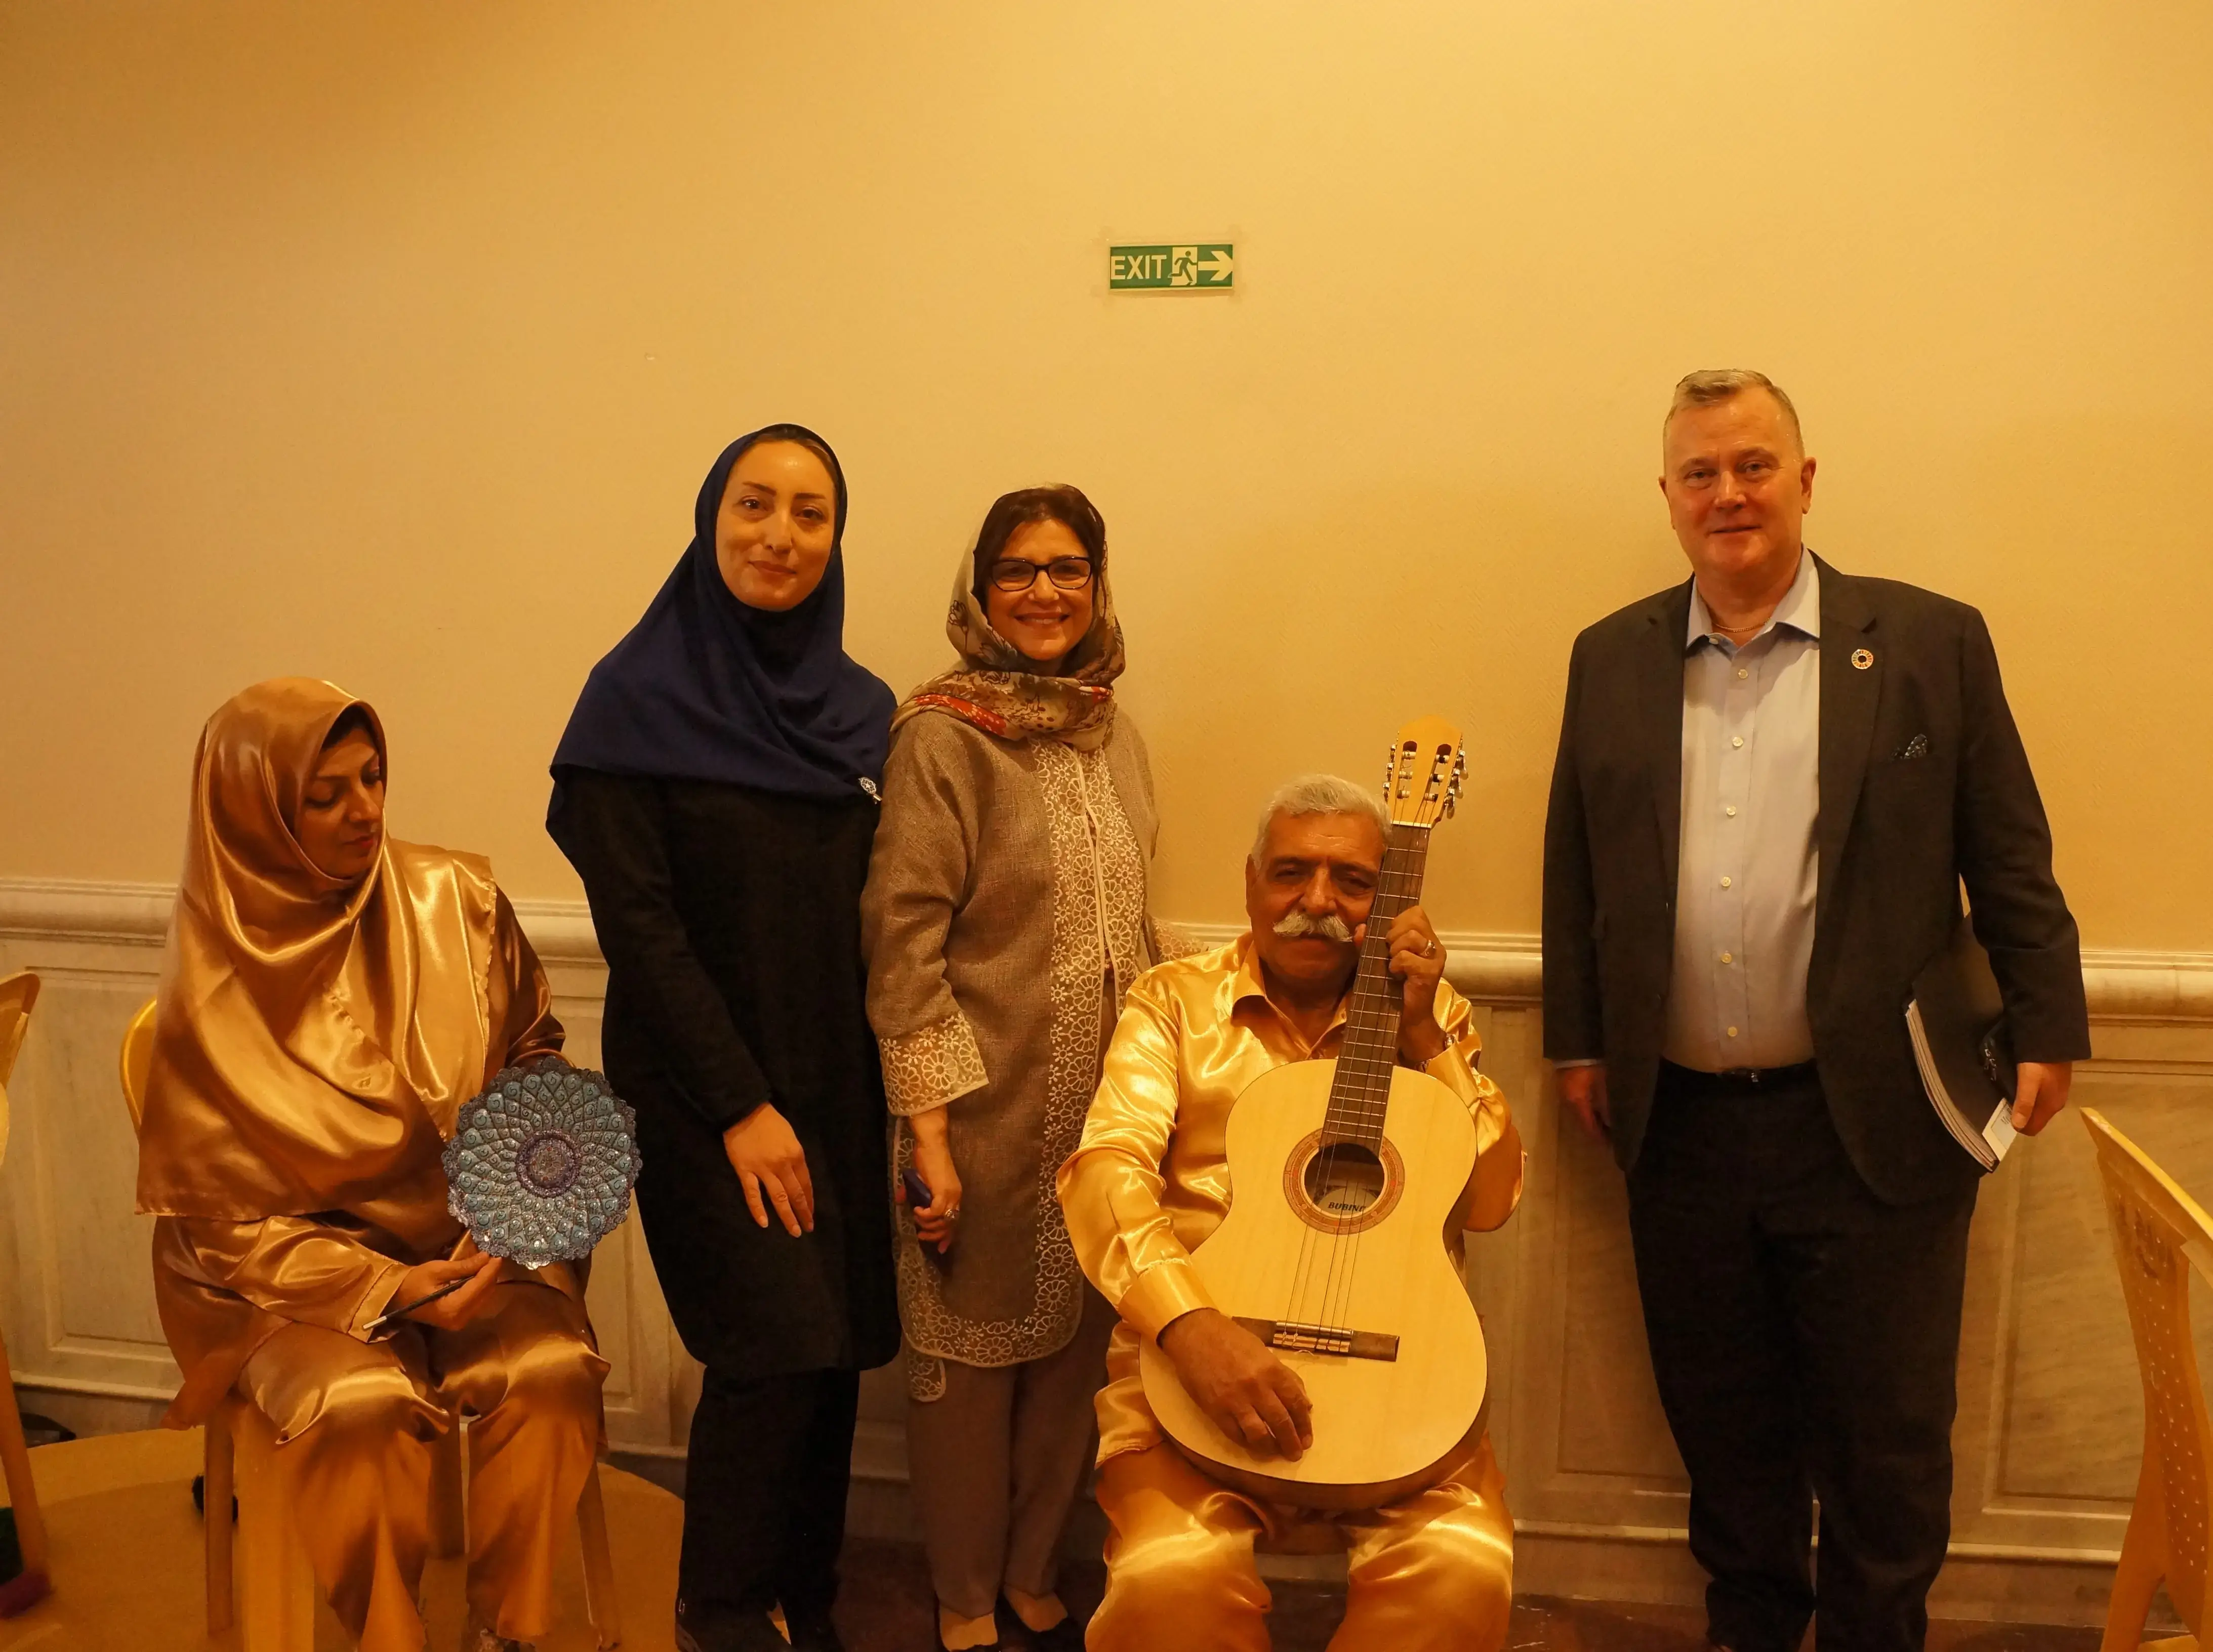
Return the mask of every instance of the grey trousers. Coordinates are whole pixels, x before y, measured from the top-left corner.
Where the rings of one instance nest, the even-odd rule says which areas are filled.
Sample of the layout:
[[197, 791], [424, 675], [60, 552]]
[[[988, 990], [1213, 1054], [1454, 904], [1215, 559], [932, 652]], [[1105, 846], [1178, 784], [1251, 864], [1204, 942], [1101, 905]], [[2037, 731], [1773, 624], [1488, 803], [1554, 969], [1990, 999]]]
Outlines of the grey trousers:
[[1036, 1596], [1056, 1589], [1059, 1538], [1092, 1458], [1094, 1433], [1094, 1399], [1103, 1381], [1105, 1351], [1117, 1318], [1109, 1304], [1087, 1284], [1082, 1316], [1071, 1342], [1049, 1356], [1003, 1368], [978, 1368], [945, 1359], [943, 1395], [933, 1400], [910, 1399], [908, 1427], [911, 1490], [922, 1521], [933, 1587], [939, 1602], [965, 1618], [978, 1618], [992, 1611], [1004, 1585]]

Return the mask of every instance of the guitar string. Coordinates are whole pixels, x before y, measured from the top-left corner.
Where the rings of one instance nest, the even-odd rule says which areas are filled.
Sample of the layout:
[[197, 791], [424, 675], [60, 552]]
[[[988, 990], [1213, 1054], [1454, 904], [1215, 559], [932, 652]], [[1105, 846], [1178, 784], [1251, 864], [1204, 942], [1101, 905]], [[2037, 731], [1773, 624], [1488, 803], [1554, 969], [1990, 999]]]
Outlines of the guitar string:
[[[1284, 1322], [1326, 1326], [1330, 1317], [1331, 1284], [1336, 1275], [1347, 1221], [1340, 1215], [1331, 1214], [1327, 1229], [1310, 1222], [1302, 1222], [1300, 1253], [1291, 1275], [1289, 1299], [1284, 1309]], [[1363, 944], [1361, 959], [1356, 961], [1356, 978], [1348, 1005], [1348, 1024], [1332, 1084], [1332, 1092], [1314, 1160], [1299, 1178], [1302, 1184], [1308, 1173], [1314, 1173], [1323, 1199], [1318, 1200], [1302, 1186], [1310, 1204], [1324, 1210], [1339, 1156], [1335, 1133], [1341, 1117], [1351, 1110], [1339, 1106], [1341, 1097], [1350, 1094], [1356, 1076], [1343, 1057], [1343, 1044], [1354, 1037], [1352, 1021], [1358, 1009], [1361, 967], [1368, 949]], [[1321, 1270], [1321, 1299], [1310, 1312], [1307, 1308], [1308, 1294], [1315, 1283], [1315, 1251], [1326, 1245], [1328, 1265]], [[1398, 781], [1399, 748], [1393, 746], [1387, 769], [1385, 789], [1387, 799]], [[1392, 846], [1387, 835], [1385, 864], [1379, 871], [1379, 895], [1390, 863]]]
[[[1382, 930], [1371, 928], [1375, 948], [1363, 947], [1348, 1003], [1347, 1027], [1341, 1044], [1337, 1081], [1344, 1103], [1338, 1121], [1338, 1136], [1323, 1150], [1330, 1156], [1324, 1179], [1325, 1191], [1342, 1177], [1345, 1147], [1358, 1144], [1366, 1125], [1369, 1100], [1371, 1053], [1367, 1047], [1372, 1008], [1365, 1000], [1373, 995], [1373, 957], [1383, 956]], [[1334, 1329], [1348, 1310], [1340, 1289], [1340, 1276], [1356, 1241], [1356, 1229], [1348, 1245], [1347, 1232], [1361, 1212], [1332, 1216], [1330, 1266], [1322, 1283], [1321, 1300], [1310, 1321], [1326, 1329]], [[1387, 850], [1368, 921], [1387, 927], [1392, 895], [1391, 852]]]
[[[1360, 1211], [1344, 1212], [1340, 1201], [1329, 1196], [1341, 1183], [1348, 1147], [1358, 1145], [1368, 1113], [1366, 1058], [1361, 1038], [1368, 1013], [1362, 1000], [1371, 976], [1371, 954], [1387, 962], [1381, 932], [1371, 928], [1374, 947], [1363, 943], [1347, 1002], [1347, 1017], [1332, 1085], [1335, 1117], [1326, 1119], [1320, 1180], [1329, 1218], [1326, 1265], [1320, 1281], [1320, 1301], [1302, 1319], [1326, 1332], [1335, 1328], [1344, 1312], [1341, 1282], [1354, 1245]], [[1375, 907], [1387, 901], [1393, 846], [1388, 844], [1370, 911], [1371, 924], [1380, 916]]]
[[[1386, 831], [1386, 850], [1369, 917], [1367, 936], [1356, 963], [1335, 1080], [1348, 1100], [1338, 1128], [1350, 1131], [1350, 1141], [1332, 1141], [1322, 1149], [1331, 1156], [1324, 1188], [1340, 1173], [1346, 1145], [1358, 1144], [1371, 1128], [1369, 1119], [1375, 1055], [1363, 1034], [1374, 1030], [1366, 1024], [1375, 1010], [1363, 1000], [1373, 997], [1377, 978], [1388, 985], [1387, 929], [1393, 918], [1394, 863], [1402, 862], [1408, 838], [1395, 821]], [[1356, 1258], [1363, 1209], [1332, 1217], [1330, 1266], [1322, 1283], [1322, 1300], [1311, 1322], [1328, 1331], [1349, 1316], [1351, 1266]], [[1411, 749], [1394, 742], [1386, 767], [1385, 799], [1387, 808], [1411, 783]]]
[[[1379, 1046], [1370, 1058], [1376, 1068], [1372, 1094], [1374, 1149], [1378, 1167], [1377, 1201], [1387, 1192], [1390, 1183], [1389, 1164], [1384, 1151], [1390, 1094], [1398, 1069], [1398, 1040], [1403, 1021], [1403, 989], [1390, 976], [1387, 951], [1377, 985]], [[1417, 826], [1407, 832], [1405, 854], [1397, 870], [1392, 920], [1418, 904], [1425, 869], [1429, 828]], [[1352, 1286], [1369, 1222], [1356, 1231], [1347, 1268], [1341, 1314], [1348, 1338], [1355, 1328], [1350, 1322]]]
[[[1389, 1166], [1384, 1152], [1389, 1100], [1398, 1066], [1398, 1038], [1403, 1020], [1403, 988], [1390, 977], [1387, 952], [1375, 988], [1378, 1041], [1370, 1058], [1376, 1069], [1371, 1081], [1372, 1129], [1379, 1178], [1376, 1198], [1380, 1201], [1389, 1188]], [[1405, 852], [1395, 872], [1391, 921], [1419, 902], [1429, 839], [1428, 829], [1417, 826], [1407, 831]], [[1355, 1234], [1347, 1265], [1340, 1314], [1347, 1334], [1356, 1328], [1350, 1324], [1351, 1289], [1369, 1222], [1363, 1222]]]
[[[1345, 1122], [1365, 1112], [1358, 1094], [1357, 1047], [1349, 1052], [1343, 1047], [1356, 1038], [1368, 948], [1363, 944], [1348, 1004], [1347, 1025], [1332, 1085], [1332, 1094], [1311, 1171], [1315, 1174], [1321, 1199], [1308, 1195], [1308, 1202], [1328, 1214], [1328, 1228], [1303, 1222], [1300, 1254], [1292, 1273], [1290, 1294], [1284, 1316], [1287, 1323], [1329, 1326], [1348, 1219], [1333, 1212], [1327, 1198], [1342, 1155], [1340, 1132]], [[1308, 1294], [1316, 1285], [1316, 1251], [1326, 1246], [1327, 1263], [1320, 1268], [1320, 1301], [1308, 1309]], [[1385, 865], [1379, 874], [1377, 899], [1381, 901], [1389, 874], [1393, 845], [1387, 845]]]
[[[1378, 1180], [1375, 1200], [1358, 1212], [1346, 1251], [1333, 1327], [1350, 1334], [1351, 1295], [1365, 1232], [1373, 1222], [1362, 1219], [1384, 1196], [1389, 1186], [1388, 1164], [1383, 1150], [1390, 1090], [1397, 1063], [1397, 1034], [1403, 1015], [1403, 989], [1393, 991], [1387, 948], [1379, 952], [1378, 967], [1369, 979], [1356, 987], [1355, 1004], [1374, 1024], [1362, 1030], [1374, 1034], [1360, 1058], [1369, 1070], [1360, 1075], [1363, 1089], [1362, 1127], [1375, 1138], [1370, 1149], [1377, 1162]], [[1393, 843], [1381, 876], [1375, 905], [1388, 908], [1379, 915], [1371, 909], [1371, 924], [1381, 921], [1386, 928], [1417, 901], [1427, 844], [1427, 831], [1417, 826], [1405, 829], [1402, 840]], [[1360, 1007], [1359, 997], [1363, 985], [1373, 1002]], [[1354, 1036], [1349, 1027], [1347, 1042]]]
[[[1320, 1241], [1315, 1224], [1302, 1222], [1300, 1251], [1291, 1275], [1289, 1297], [1283, 1312], [1283, 1324], [1302, 1323], [1300, 1312], [1312, 1273], [1314, 1249]], [[1299, 1192], [1302, 1192], [1305, 1172], [1301, 1170]], [[1326, 1138], [1317, 1151], [1326, 1151]], [[1326, 1113], [1323, 1136], [1326, 1137]]]
[[[1381, 933], [1370, 928], [1375, 947], [1363, 943], [1347, 1007], [1347, 1023], [1332, 1082], [1332, 1105], [1325, 1120], [1325, 1139], [1319, 1148], [1320, 1190], [1326, 1201], [1340, 1173], [1346, 1143], [1356, 1141], [1366, 1111], [1362, 1067], [1366, 1058], [1360, 1039], [1364, 1010], [1361, 998], [1370, 977], [1370, 952], [1381, 954]], [[1310, 1314], [1299, 1316], [1298, 1321], [1331, 1330], [1340, 1311], [1338, 1283], [1347, 1250], [1346, 1233], [1360, 1213], [1338, 1214], [1333, 1200], [1321, 1206], [1329, 1212], [1328, 1265], [1320, 1281], [1320, 1300]], [[1376, 918], [1375, 905], [1387, 901], [1393, 845], [1387, 848], [1370, 915], [1371, 924]], [[1303, 1305], [1303, 1288], [1296, 1301]]]
[[1350, 1335], [1352, 1292], [1369, 1212], [1388, 1191], [1389, 1177], [1383, 1130], [1396, 1064], [1396, 1033], [1403, 1012], [1403, 987], [1394, 991], [1386, 939], [1391, 923], [1417, 901], [1427, 846], [1427, 829], [1417, 826], [1394, 827], [1369, 919], [1376, 948], [1363, 947], [1348, 1007], [1348, 1023], [1338, 1064], [1353, 1103], [1344, 1113], [1356, 1134], [1351, 1144], [1365, 1148], [1376, 1161], [1376, 1197], [1348, 1215], [1333, 1218], [1334, 1241], [1320, 1313], [1313, 1323]]

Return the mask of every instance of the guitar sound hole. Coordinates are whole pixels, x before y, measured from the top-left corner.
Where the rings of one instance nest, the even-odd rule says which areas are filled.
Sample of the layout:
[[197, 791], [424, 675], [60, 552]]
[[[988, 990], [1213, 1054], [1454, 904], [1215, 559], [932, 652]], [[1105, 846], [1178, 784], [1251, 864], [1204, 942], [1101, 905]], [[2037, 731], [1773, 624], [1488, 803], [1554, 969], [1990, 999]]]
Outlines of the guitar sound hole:
[[1335, 1143], [1321, 1148], [1308, 1161], [1302, 1180], [1309, 1200], [1327, 1216], [1349, 1219], [1367, 1211], [1383, 1194], [1387, 1180], [1384, 1167], [1374, 1151], [1356, 1143]]

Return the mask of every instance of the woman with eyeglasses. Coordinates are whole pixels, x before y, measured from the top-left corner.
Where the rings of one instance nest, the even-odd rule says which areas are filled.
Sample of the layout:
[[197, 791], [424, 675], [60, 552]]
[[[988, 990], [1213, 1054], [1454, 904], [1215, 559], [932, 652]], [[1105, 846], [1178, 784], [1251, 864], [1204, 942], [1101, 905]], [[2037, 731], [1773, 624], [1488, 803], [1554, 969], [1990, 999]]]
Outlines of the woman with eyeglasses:
[[1078, 1270], [1054, 1192], [1054, 1173], [1076, 1143], [1124, 991], [1160, 956], [1147, 899], [1156, 819], [1144, 746], [1113, 692], [1125, 655], [1106, 583], [1105, 523], [1076, 488], [1050, 485], [1007, 494], [994, 503], [957, 576], [947, 627], [960, 667], [923, 685], [899, 709], [862, 920], [869, 962], [868, 1003], [897, 1128], [898, 1281], [908, 1381], [910, 1464], [948, 1652], [999, 1645], [997, 1606], [1003, 1597], [1041, 1647], [1077, 1649], [1082, 1634], [1055, 1594], [1058, 1541], [1090, 1457], [1092, 1408], [1114, 1314]]

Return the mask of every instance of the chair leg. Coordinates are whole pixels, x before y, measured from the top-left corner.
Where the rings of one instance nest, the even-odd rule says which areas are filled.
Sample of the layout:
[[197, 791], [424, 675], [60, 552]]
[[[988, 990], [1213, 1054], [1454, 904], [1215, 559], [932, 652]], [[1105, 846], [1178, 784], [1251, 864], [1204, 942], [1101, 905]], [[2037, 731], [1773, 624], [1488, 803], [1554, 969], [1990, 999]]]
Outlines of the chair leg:
[[299, 1533], [296, 1511], [290, 1506], [276, 1460], [277, 1444], [274, 1426], [256, 1410], [241, 1408], [235, 1436], [241, 1480], [247, 1493], [241, 1500], [239, 1544], [242, 1565], [241, 1652], [313, 1652], [314, 1581]]
[[596, 1461], [589, 1471], [579, 1498], [577, 1511], [581, 1552], [584, 1569], [588, 1609], [602, 1651], [619, 1646], [621, 1637], [620, 1606], [608, 1543], [607, 1518]]
[[49, 1564], [47, 1538], [38, 1502], [28, 1454], [3, 1341], [0, 1343], [0, 1463], [14, 1512], [24, 1574], [47, 1574]]
[[234, 1441], [229, 1409], [220, 1406], [207, 1420], [204, 1433], [204, 1510], [206, 1619], [210, 1636], [221, 1635], [235, 1623], [234, 1572]]
[[2164, 1577], [2167, 1560], [2163, 1502], [2156, 1466], [2148, 1454], [2140, 1472], [2139, 1484], [2111, 1590], [2100, 1652], [2137, 1652], [2152, 1601]]
[[449, 1428], [434, 1444], [431, 1483], [431, 1551], [436, 1558], [451, 1559], [464, 1556], [466, 1548], [464, 1466], [465, 1442], [461, 1417], [458, 1414], [449, 1417]]

